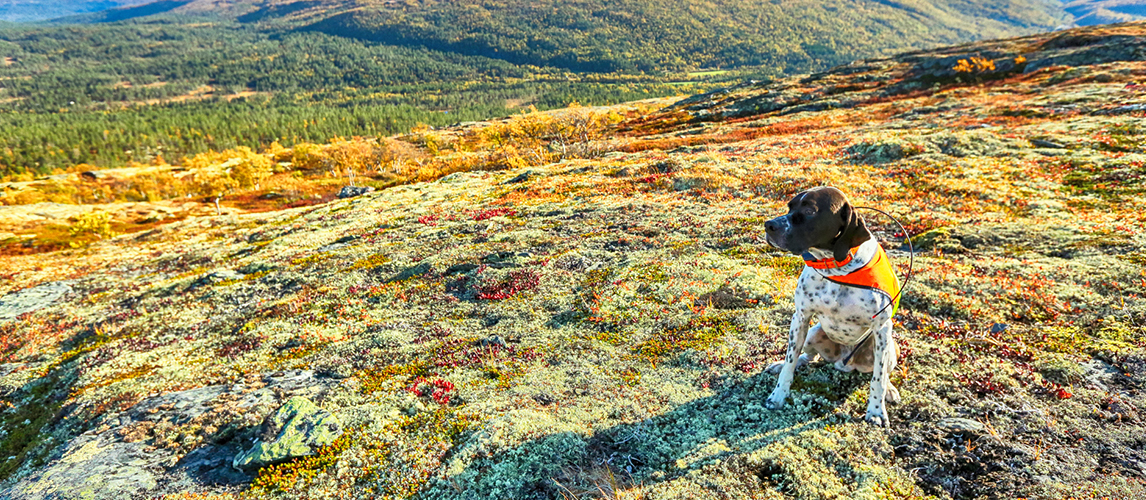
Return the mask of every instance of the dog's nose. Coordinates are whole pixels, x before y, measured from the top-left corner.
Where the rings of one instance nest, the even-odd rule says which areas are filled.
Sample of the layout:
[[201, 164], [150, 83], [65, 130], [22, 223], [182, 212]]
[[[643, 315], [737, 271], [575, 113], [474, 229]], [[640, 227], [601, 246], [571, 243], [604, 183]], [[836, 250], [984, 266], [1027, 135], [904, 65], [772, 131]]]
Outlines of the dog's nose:
[[768, 220], [765, 224], [765, 228], [766, 232], [771, 233], [776, 232], [779, 228], [779, 224], [774, 220]]

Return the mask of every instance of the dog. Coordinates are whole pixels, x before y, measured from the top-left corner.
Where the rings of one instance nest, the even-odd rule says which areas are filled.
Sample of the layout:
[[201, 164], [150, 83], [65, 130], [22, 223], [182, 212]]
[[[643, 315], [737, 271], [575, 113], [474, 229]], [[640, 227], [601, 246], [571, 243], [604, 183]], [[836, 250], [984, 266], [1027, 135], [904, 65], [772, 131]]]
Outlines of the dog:
[[[788, 213], [765, 222], [766, 241], [771, 246], [803, 257], [806, 264], [799, 278], [794, 297], [795, 310], [791, 322], [786, 358], [769, 366], [767, 371], [778, 375], [777, 385], [764, 404], [771, 410], [782, 408], [788, 395], [796, 369], [820, 357], [845, 373], [855, 370], [872, 374], [865, 421], [884, 428], [889, 425], [886, 403], [896, 404], [900, 400], [898, 390], [890, 383], [890, 375], [896, 364], [898, 349], [892, 332], [892, 318], [898, 306], [899, 285], [886, 254], [842, 191], [833, 187], [818, 187], [798, 194], [788, 202]], [[809, 329], [809, 323], [814, 316], [818, 322]]]

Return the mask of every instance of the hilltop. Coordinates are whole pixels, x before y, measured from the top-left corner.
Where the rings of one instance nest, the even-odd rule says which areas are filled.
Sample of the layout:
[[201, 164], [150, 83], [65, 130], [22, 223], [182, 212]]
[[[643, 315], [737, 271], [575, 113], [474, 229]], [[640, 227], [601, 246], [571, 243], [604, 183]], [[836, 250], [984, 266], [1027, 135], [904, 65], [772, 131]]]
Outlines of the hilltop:
[[[256, 200], [270, 183], [370, 184], [379, 190], [304, 206], [216, 209], [200, 198], [181, 216], [116, 236], [108, 227], [140, 212], [95, 203], [70, 222], [80, 248], [4, 257], [0, 290], [0, 443], [2, 495], [17, 498], [336, 498], [1136, 498], [1145, 495], [1146, 274], [1146, 23], [1084, 28], [862, 60], [818, 73], [741, 82], [694, 96], [516, 114], [509, 118], [327, 145], [300, 153], [239, 151], [202, 156], [185, 171], [159, 165], [162, 186], [218, 182]], [[862, 422], [868, 378], [818, 365], [799, 372], [788, 407], [773, 413], [762, 406], [776, 379], [761, 369], [782, 354], [800, 260], [766, 246], [762, 226], [798, 191], [826, 183], [844, 189], [856, 204], [878, 207], [904, 222], [916, 246], [914, 273], [895, 326], [902, 353], [893, 381], [904, 395], [885, 430]], [[131, 172], [29, 184], [28, 192], [90, 183], [92, 192], [112, 192]], [[865, 213], [902, 273], [909, 258], [893, 222]], [[382, 170], [361, 169], [356, 178], [317, 175], [379, 151]]]

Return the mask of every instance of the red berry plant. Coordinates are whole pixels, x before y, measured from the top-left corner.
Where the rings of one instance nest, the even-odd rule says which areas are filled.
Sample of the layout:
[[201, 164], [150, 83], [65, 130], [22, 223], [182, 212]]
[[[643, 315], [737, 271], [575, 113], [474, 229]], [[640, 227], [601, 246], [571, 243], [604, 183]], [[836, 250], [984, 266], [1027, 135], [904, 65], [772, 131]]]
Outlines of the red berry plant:
[[419, 376], [406, 390], [420, 397], [429, 397], [439, 404], [445, 405], [450, 403], [453, 395], [449, 394], [455, 391], [454, 383], [438, 378], [431, 381]]

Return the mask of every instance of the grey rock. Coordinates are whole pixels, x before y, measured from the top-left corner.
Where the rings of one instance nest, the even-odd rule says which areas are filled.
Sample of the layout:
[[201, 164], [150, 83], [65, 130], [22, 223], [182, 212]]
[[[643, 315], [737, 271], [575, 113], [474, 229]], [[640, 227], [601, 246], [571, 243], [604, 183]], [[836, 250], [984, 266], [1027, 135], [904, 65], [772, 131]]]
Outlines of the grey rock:
[[497, 335], [494, 335], [478, 340], [475, 344], [480, 347], [487, 348], [505, 348], [507, 345], [504, 339]]
[[504, 184], [522, 183], [537, 177], [537, 173], [531, 170], [528, 170], [506, 181]]
[[160, 494], [174, 494], [199, 490], [217, 490], [221, 487], [244, 485], [251, 480], [251, 475], [229, 466], [233, 456], [240, 451], [238, 443], [233, 440], [223, 445], [207, 444], [192, 451], [177, 462], [174, 467], [160, 477], [160, 488], [154, 492], [156, 496]]
[[451, 266], [447, 268], [444, 274], [447, 276], [458, 274], [464, 274], [478, 268], [479, 266], [475, 264], [469, 263], [460, 263]]
[[322, 393], [337, 381], [319, 379], [311, 370], [292, 370], [263, 376], [264, 386], [251, 391], [241, 384], [217, 385], [164, 394], [144, 400], [118, 416], [106, 420], [111, 427], [101, 432], [90, 432], [76, 437], [62, 447], [54, 459], [28, 476], [14, 483], [6, 490], [0, 489], [0, 499], [43, 500], [155, 498], [170, 493], [210, 490], [247, 483], [252, 479], [251, 473], [233, 468], [233, 460], [250, 442], [233, 437], [254, 435], [254, 428], [236, 428], [205, 443], [175, 462], [173, 451], [165, 448], [148, 449], [148, 442], [124, 442], [118, 431], [125, 426], [144, 421], [166, 421], [181, 425], [212, 410], [211, 404], [227, 393], [241, 395], [236, 403], [239, 408], [248, 408], [260, 414], [270, 413], [280, 400], [276, 394], [311, 395]]
[[191, 284], [190, 288], [192, 289], [207, 286], [226, 281], [243, 279], [244, 275], [235, 271], [227, 269], [224, 269], [215, 271], [201, 277]]
[[433, 270], [431, 264], [423, 262], [405, 269], [397, 274], [391, 277], [384, 282], [389, 283], [402, 281], [421, 276]]
[[1108, 385], [1115, 381], [1115, 377], [1121, 376], [1121, 371], [1117, 368], [1099, 359], [1091, 359], [1078, 365], [1086, 372], [1083, 377], [1089, 385], [1093, 386], [1100, 390], [1108, 392], [1110, 390]]
[[559, 269], [578, 272], [587, 270], [592, 267], [592, 261], [579, 254], [574, 252], [572, 253], [568, 253], [556, 259], [553, 263], [554, 266]]
[[320, 408], [307, 398], [299, 396], [291, 398], [264, 422], [264, 437], [268, 439], [257, 443], [250, 449], [235, 456], [231, 464], [235, 469], [252, 470], [268, 465], [283, 462], [290, 459], [314, 454], [320, 446], [329, 445], [343, 433], [343, 425], [338, 417]]
[[155, 457], [143, 452], [143, 443], [127, 443], [118, 441], [111, 432], [98, 435], [81, 435], [71, 442], [62, 456], [30, 476], [17, 483], [6, 492], [0, 492], [1, 498], [19, 498], [25, 500], [50, 500], [100, 498], [130, 498], [155, 488], [158, 483], [153, 468]]
[[1040, 148], [1057, 149], [1063, 149], [1067, 146], [1058, 143], [1047, 140], [1041, 139], [1030, 139], [1029, 142], [1033, 145]]
[[69, 282], [62, 281], [43, 284], [8, 294], [0, 298], [0, 320], [12, 319], [20, 315], [38, 310], [49, 306], [73, 290]]
[[500, 269], [510, 267], [518, 267], [514, 261], [517, 256], [512, 252], [495, 252], [482, 257], [481, 261], [489, 267]]
[[373, 192], [375, 189], [369, 186], [344, 186], [337, 195], [339, 199], [354, 197]]
[[992, 334], [1002, 333], [1009, 329], [1009, 325], [1004, 323], [994, 323], [990, 328], [989, 332]]
[[245, 275], [268, 272], [274, 269], [274, 266], [261, 262], [254, 262], [238, 268], [238, 272]]
[[1128, 105], [1123, 105], [1111, 109], [1099, 111], [1097, 114], [1108, 115], [1115, 115], [1133, 113], [1146, 111], [1146, 104], [1132, 104]]
[[980, 432], [985, 430], [985, 426], [981, 423], [967, 418], [957, 417], [949, 417], [939, 420], [936, 424], [937, 428], [950, 432]]
[[[147, 399], [134, 406], [130, 411], [135, 420], [168, 420], [177, 422], [184, 422], [189, 421], [207, 412], [210, 408], [207, 403], [214, 400], [227, 391], [225, 386], [215, 385], [164, 394]], [[160, 411], [161, 406], [164, 410]]]
[[325, 252], [330, 251], [348, 246], [352, 242], [358, 238], [357, 236], [349, 235], [340, 238], [329, 244], [321, 247], [316, 250], [316, 252]]

